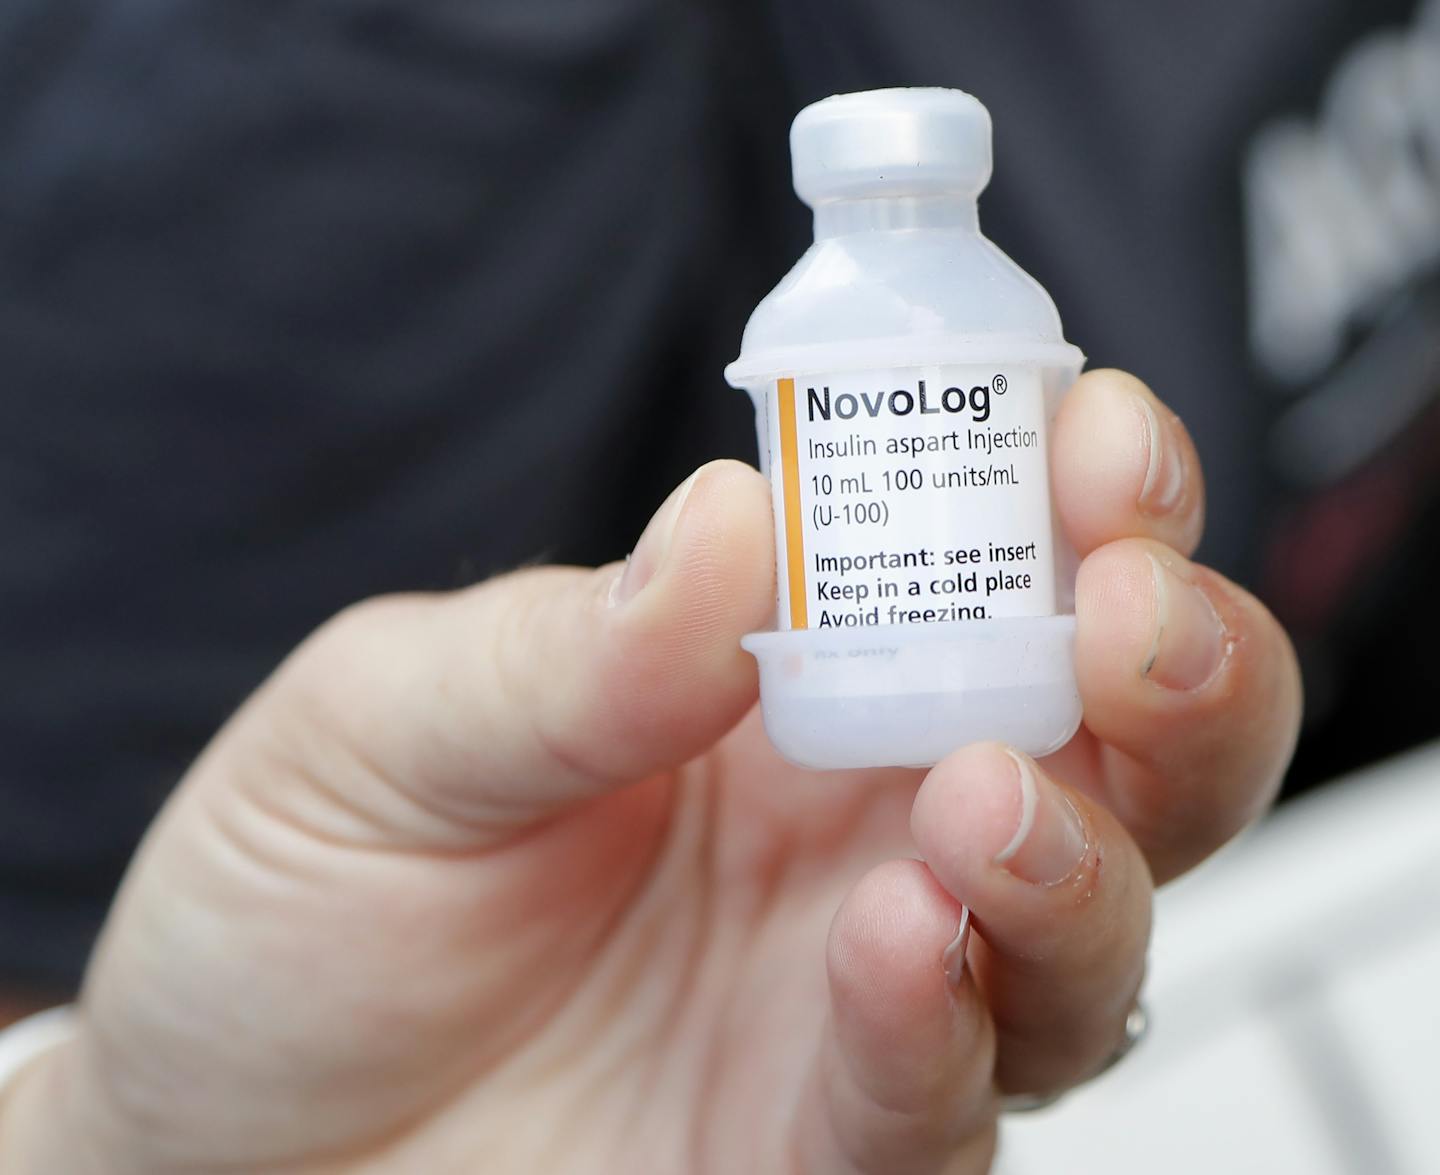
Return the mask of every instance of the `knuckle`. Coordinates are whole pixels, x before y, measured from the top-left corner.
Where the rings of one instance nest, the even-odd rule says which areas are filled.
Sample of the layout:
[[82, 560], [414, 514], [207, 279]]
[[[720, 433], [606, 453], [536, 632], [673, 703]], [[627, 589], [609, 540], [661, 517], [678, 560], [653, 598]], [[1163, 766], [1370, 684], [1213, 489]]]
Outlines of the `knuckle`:
[[261, 692], [268, 704], [262, 707], [271, 728], [306, 742], [334, 740], [366, 724], [368, 710], [383, 709], [394, 681], [407, 675], [406, 659], [416, 644], [406, 633], [413, 632], [427, 606], [426, 598], [417, 594], [373, 597], [347, 606], [320, 625], [281, 666], [272, 685]]
[[[573, 586], [573, 569], [537, 568], [506, 574], [481, 588], [483, 606], [476, 618], [477, 643], [490, 668], [487, 688], [493, 690], [496, 706], [511, 725], [512, 735], [528, 741], [536, 756], [571, 782], [612, 779], [617, 773], [595, 758], [589, 737], [591, 729], [587, 715], [594, 710], [604, 710], [610, 734], [622, 733], [623, 710], [587, 692], [582, 658], [569, 666], [569, 676], [551, 661], [549, 651], [557, 647], [557, 633], [569, 606], [601, 608], [607, 583], [592, 572], [584, 603], [567, 596], [558, 608], [556, 593]], [[587, 705], [576, 707], [562, 700], [578, 693], [587, 697]]]
[[404, 643], [397, 640], [397, 631], [415, 620], [425, 597], [398, 594], [372, 597], [350, 604], [324, 622], [300, 647], [298, 659], [332, 672], [344, 670], [362, 670], [374, 664], [377, 652], [393, 652]]

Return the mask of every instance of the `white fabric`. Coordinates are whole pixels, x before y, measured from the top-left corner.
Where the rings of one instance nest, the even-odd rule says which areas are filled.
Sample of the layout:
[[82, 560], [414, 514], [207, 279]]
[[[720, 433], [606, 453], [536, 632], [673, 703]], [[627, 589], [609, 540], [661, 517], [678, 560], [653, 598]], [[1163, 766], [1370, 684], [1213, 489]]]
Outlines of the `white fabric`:
[[1271, 1175], [1430, 1174], [1440, 1171], [1440, 1009], [1440, 748], [1438, 744], [1328, 786], [1281, 809], [1259, 829], [1159, 895], [1146, 1002], [1152, 1017], [1150, 1035], [1122, 1065], [1045, 1111], [1003, 1122], [999, 1175], [1102, 1171], [1110, 1175]]

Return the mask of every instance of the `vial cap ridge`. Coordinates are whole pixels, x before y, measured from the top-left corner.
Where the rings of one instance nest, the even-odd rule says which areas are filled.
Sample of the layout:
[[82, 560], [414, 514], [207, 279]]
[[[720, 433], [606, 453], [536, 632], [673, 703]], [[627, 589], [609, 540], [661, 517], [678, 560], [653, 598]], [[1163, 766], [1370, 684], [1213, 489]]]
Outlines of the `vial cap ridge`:
[[794, 188], [808, 206], [835, 199], [909, 195], [923, 196], [949, 192], [977, 195], [992, 174], [991, 121], [987, 110], [976, 98], [960, 90], [940, 88], [900, 88], [836, 95], [807, 106], [795, 117], [790, 133]]

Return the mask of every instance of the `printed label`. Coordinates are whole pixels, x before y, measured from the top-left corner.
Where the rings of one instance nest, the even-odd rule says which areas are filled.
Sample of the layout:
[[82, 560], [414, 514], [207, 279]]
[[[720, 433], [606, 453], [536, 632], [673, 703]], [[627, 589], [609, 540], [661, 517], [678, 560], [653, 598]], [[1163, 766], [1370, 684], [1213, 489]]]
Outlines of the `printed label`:
[[853, 372], [779, 379], [767, 406], [770, 472], [775, 500], [779, 562], [779, 620], [781, 628], [836, 628], [1054, 614], [1056, 597], [1047, 454], [1047, 418], [1039, 371], [988, 366], [949, 366]]

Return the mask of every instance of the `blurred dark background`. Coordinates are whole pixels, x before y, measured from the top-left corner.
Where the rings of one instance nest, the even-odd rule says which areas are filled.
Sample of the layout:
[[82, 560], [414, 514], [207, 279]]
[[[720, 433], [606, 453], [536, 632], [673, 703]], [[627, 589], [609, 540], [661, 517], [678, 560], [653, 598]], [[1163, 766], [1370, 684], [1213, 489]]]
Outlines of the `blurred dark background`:
[[809, 242], [808, 213], [789, 192], [786, 128], [799, 106], [833, 92], [903, 84], [955, 85], [980, 96], [996, 121], [996, 178], [981, 203], [984, 230], [1049, 289], [1089, 362], [1136, 371], [1184, 416], [1206, 461], [1212, 514], [1203, 556], [1260, 593], [1291, 627], [1305, 662], [1310, 713], [1290, 792], [1437, 734], [1440, 415], [1440, 5], [1398, 0], [1218, 0], [1210, 5], [947, 3], [937, 0], [324, 0], [219, 4], [190, 0], [5, 0], [0, 5], [0, 522], [0, 990], [45, 995], [72, 987], [125, 862], [155, 809], [218, 724], [306, 632], [349, 601], [386, 590], [455, 587], [529, 559], [596, 562], [621, 556], [669, 488], [702, 459], [755, 452], [748, 401], [720, 379], [749, 312]]

